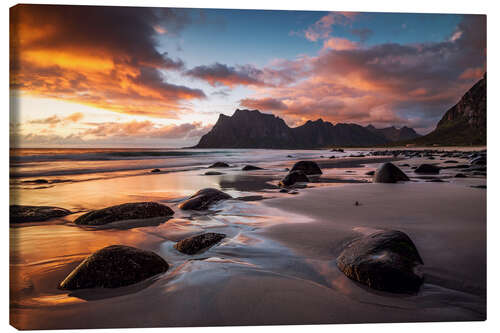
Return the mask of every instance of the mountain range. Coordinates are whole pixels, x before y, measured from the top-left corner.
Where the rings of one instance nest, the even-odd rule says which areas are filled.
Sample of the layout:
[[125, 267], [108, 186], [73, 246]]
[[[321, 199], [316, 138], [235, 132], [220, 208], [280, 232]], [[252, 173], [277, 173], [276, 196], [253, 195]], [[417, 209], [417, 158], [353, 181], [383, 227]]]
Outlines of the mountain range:
[[457, 104], [456, 104], [447, 111], [438, 123], [434, 131], [411, 142], [412, 143], [423, 145], [433, 144], [446, 145], [486, 145], [486, 131], [487, 127], [486, 120], [486, 95], [487, 91], [486, 72], [482, 79], [477, 82], [474, 86], [467, 91]]
[[416, 144], [427, 145], [431, 144], [448, 145], [477, 145], [486, 144], [486, 73], [483, 78], [472, 87], [461, 99], [458, 103], [447, 111], [437, 125], [434, 131], [424, 136], [420, 136], [414, 129], [405, 126], [399, 129], [393, 126], [378, 129], [371, 125], [364, 127], [358, 124], [346, 123], [333, 124], [320, 118], [314, 121], [309, 120], [301, 126], [295, 127], [289, 127], [282, 119], [271, 114], [262, 113], [258, 110], [243, 110], [237, 109], [231, 117], [221, 114], [212, 129], [200, 139], [199, 143], [194, 148], [258, 148], [281, 149], [303, 149], [322, 148], [338, 146], [349, 146], [353, 147], [404, 144]]

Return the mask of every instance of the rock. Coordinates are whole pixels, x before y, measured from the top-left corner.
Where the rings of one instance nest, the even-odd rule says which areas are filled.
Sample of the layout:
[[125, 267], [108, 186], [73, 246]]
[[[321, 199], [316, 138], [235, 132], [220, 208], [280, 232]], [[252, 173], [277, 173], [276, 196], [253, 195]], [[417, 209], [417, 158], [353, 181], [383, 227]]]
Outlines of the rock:
[[45, 221], [52, 218], [60, 217], [68, 215], [72, 213], [72, 212], [66, 209], [58, 207], [46, 206], [37, 206], [15, 205], [10, 205], [10, 223], [37, 222]]
[[388, 162], [380, 166], [375, 173], [373, 180], [373, 182], [378, 183], [395, 183], [399, 181], [409, 181], [409, 179], [405, 173], [392, 163]]
[[296, 163], [295, 163], [291, 170], [292, 171], [301, 171], [306, 175], [315, 175], [322, 174], [322, 172], [317, 163], [313, 161], [300, 161]]
[[158, 255], [152, 252], [139, 249], [132, 247], [120, 245], [113, 245], [104, 248], [94, 253], [88, 257], [67, 276], [59, 285], [60, 289], [70, 290], [92, 288], [115, 288], [130, 285], [139, 282], [155, 275], [163, 273], [167, 271], [169, 267], [168, 263]]
[[252, 165], [246, 165], [241, 169], [244, 171], [259, 170], [263, 169], [262, 168]]
[[207, 233], [187, 238], [180, 241], [173, 246], [179, 251], [186, 254], [192, 255], [209, 248], [218, 243], [227, 236], [225, 234], [215, 233]]
[[461, 173], [458, 173], [453, 177], [458, 178], [467, 178], [465, 174]]
[[230, 167], [227, 163], [223, 162], [216, 162], [214, 163], [207, 168], [226, 168]]
[[415, 173], [438, 174], [439, 174], [440, 168], [434, 165], [428, 164], [421, 164], [420, 166], [415, 169]]
[[447, 160], [442, 163], [448, 164], [451, 164], [458, 163], [458, 161], [454, 160]]
[[333, 159], [337, 157], [333, 155], [328, 158]]
[[157, 173], [161, 172], [161, 170], [157, 168], [156, 168], [152, 170], [151, 169], [151, 173]]
[[281, 193], [287, 193], [290, 191], [287, 189], [283, 188], [278, 191]]
[[375, 174], [375, 171], [371, 170], [373, 171], [369, 171], [365, 173], [365, 175], [372, 176]]
[[474, 186], [470, 186], [473, 188], [484, 189], [486, 189], [486, 185], [478, 185]]
[[389, 231], [379, 231], [351, 242], [342, 252], [337, 259], [337, 265], [342, 272], [349, 278], [369, 286], [374, 289], [398, 293], [414, 293], [418, 291], [423, 281], [422, 275], [418, 272], [418, 268], [423, 262], [414, 244], [406, 234], [399, 231], [391, 230]]
[[95, 226], [102, 225], [118, 221], [138, 219], [144, 219], [170, 216], [174, 214], [173, 210], [167, 206], [154, 202], [138, 202], [136, 203], [127, 203], [113, 206], [97, 210], [91, 211], [77, 218], [73, 223], [80, 225], [88, 225]]
[[309, 182], [309, 180], [307, 176], [301, 171], [291, 171], [279, 182], [279, 186], [282, 187], [286, 187], [294, 185], [296, 183], [305, 183]]
[[203, 174], [205, 175], [222, 175], [225, 173], [214, 171], [208, 171]]
[[194, 194], [185, 201], [179, 205], [179, 208], [186, 210], [204, 210], [208, 208], [208, 206], [218, 201], [232, 198], [231, 196], [219, 190], [212, 188], [206, 188], [201, 190], [200, 190]]

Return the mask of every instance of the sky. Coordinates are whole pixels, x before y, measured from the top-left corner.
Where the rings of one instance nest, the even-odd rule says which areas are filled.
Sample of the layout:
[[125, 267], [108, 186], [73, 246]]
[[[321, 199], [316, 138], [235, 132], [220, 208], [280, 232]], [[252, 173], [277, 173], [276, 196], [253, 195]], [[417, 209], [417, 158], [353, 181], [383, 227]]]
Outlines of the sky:
[[292, 127], [320, 118], [333, 123], [354, 123], [379, 127], [409, 126], [424, 134], [432, 130], [441, 117], [486, 72], [486, 16], [479, 15], [286, 11], [36, 5], [16, 5], [10, 11], [10, 121], [11, 145], [22, 147], [184, 147], [194, 145], [216, 122], [220, 113], [231, 115], [237, 108], [255, 109], [281, 117]]

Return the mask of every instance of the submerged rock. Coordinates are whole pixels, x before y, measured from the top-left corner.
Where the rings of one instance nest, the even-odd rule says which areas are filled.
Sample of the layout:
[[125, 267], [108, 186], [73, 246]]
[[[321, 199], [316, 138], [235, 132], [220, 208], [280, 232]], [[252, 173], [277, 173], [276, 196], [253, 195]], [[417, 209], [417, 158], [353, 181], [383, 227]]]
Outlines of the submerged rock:
[[78, 266], [60, 283], [59, 288], [69, 290], [92, 288], [115, 288], [130, 285], [141, 281], [153, 276], [167, 271], [169, 267], [168, 263], [158, 255], [150, 251], [147, 251], [132, 247], [120, 245], [113, 245], [102, 249], [94, 253], [88, 257]]
[[128, 203], [109, 207], [97, 210], [91, 211], [77, 218], [73, 223], [80, 225], [89, 225], [94, 226], [108, 224], [117, 221], [137, 219], [143, 219], [167, 216], [170, 216], [174, 214], [173, 210], [167, 206], [154, 202], [139, 202], [135, 203]]
[[349, 278], [369, 286], [374, 289], [398, 293], [414, 293], [418, 291], [423, 281], [422, 275], [418, 272], [418, 268], [423, 262], [414, 244], [406, 234], [399, 231], [391, 230], [389, 231], [379, 231], [356, 240], [349, 244], [337, 258], [337, 265], [342, 272]]
[[292, 171], [301, 171], [306, 175], [315, 175], [322, 174], [322, 172], [320, 168], [316, 162], [312, 161], [300, 161], [296, 163], [295, 163], [291, 170]]
[[373, 180], [373, 182], [378, 183], [395, 183], [399, 181], [409, 181], [408, 177], [403, 171], [393, 164], [388, 162], [380, 166], [375, 173]]
[[462, 173], [458, 173], [453, 177], [458, 178], [466, 178], [468, 177], [464, 174]]
[[218, 243], [227, 236], [225, 234], [215, 233], [207, 233], [187, 238], [180, 241], [173, 246], [179, 251], [186, 254], [192, 255], [209, 248]]
[[157, 168], [156, 168], [152, 170], [151, 169], [151, 173], [157, 173], [161, 172], [161, 170]]
[[262, 168], [252, 165], [246, 165], [241, 169], [244, 171], [259, 170], [263, 169]]
[[72, 213], [72, 212], [66, 209], [58, 207], [48, 206], [37, 206], [15, 205], [10, 205], [10, 223], [37, 222], [45, 221], [52, 218], [60, 217], [68, 215]]
[[440, 168], [434, 165], [428, 164], [421, 164], [420, 166], [416, 168], [414, 172], [417, 173], [435, 174], [439, 174], [440, 170]]
[[294, 185], [296, 183], [306, 183], [310, 181], [306, 175], [306, 174], [301, 171], [291, 171], [279, 182], [279, 186], [282, 187], [286, 187]]
[[200, 190], [194, 194], [185, 201], [179, 205], [179, 208], [186, 210], [203, 210], [208, 208], [208, 206], [218, 201], [232, 198], [231, 196], [219, 190], [212, 188], [206, 188], [201, 190]]
[[207, 168], [226, 168], [230, 167], [227, 163], [223, 162], [216, 162], [214, 163]]
[[372, 176], [375, 174], [375, 171], [371, 170], [373, 171], [369, 171], [365, 173], [365, 175]]

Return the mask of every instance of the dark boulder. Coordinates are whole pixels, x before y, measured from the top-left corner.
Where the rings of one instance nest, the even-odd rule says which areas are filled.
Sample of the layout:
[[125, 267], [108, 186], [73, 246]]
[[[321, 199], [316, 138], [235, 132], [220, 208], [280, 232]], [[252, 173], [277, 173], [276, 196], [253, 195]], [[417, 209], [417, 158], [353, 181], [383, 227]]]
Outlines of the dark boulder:
[[72, 212], [66, 209], [58, 207], [46, 206], [36, 206], [14, 205], [10, 205], [10, 223], [37, 222], [45, 221], [49, 219], [54, 218], [65, 216], [71, 214]]
[[186, 254], [192, 255], [207, 249], [218, 243], [227, 236], [225, 234], [215, 233], [207, 233], [187, 238], [180, 241], [173, 246], [179, 251]]
[[151, 169], [151, 173], [157, 173], [161, 172], [161, 170], [157, 168], [156, 168], [152, 170]]
[[420, 166], [415, 169], [415, 173], [435, 174], [439, 174], [440, 170], [440, 168], [434, 165], [430, 164], [421, 164]]
[[365, 175], [372, 176], [375, 174], [375, 171], [371, 170], [373, 171], [369, 171], [365, 173]]
[[173, 210], [167, 206], [154, 202], [138, 202], [136, 203], [128, 203], [109, 207], [97, 210], [91, 211], [77, 218], [73, 223], [80, 225], [88, 225], [95, 226], [102, 225], [118, 221], [138, 219], [144, 219], [170, 216], [174, 214]]
[[224, 173], [216, 171], [208, 171], [203, 174], [205, 175], [223, 175]]
[[462, 173], [458, 173], [453, 177], [458, 178], [466, 178], [468, 177], [464, 174]]
[[375, 173], [373, 180], [373, 182], [378, 183], [395, 183], [399, 181], [409, 181], [409, 179], [405, 173], [395, 165], [389, 162], [387, 162], [380, 166]]
[[229, 199], [233, 198], [231, 196], [219, 190], [212, 188], [206, 188], [201, 190], [200, 190], [191, 196], [185, 201], [179, 205], [179, 208], [186, 210], [204, 210], [208, 208], [208, 206], [212, 204], [221, 200]]
[[244, 171], [259, 170], [263, 169], [262, 168], [252, 165], [246, 165], [241, 169]]
[[223, 162], [216, 162], [214, 163], [207, 168], [226, 168], [230, 167], [227, 163]]
[[296, 183], [306, 183], [310, 181], [306, 175], [306, 174], [301, 171], [291, 171], [279, 182], [279, 186], [282, 187], [286, 187], [294, 185]]
[[291, 170], [292, 171], [302, 171], [304, 174], [309, 175], [315, 175], [322, 174], [322, 172], [320, 168], [316, 162], [312, 161], [300, 161], [296, 163], [295, 163]]
[[130, 285], [167, 271], [169, 267], [168, 263], [158, 255], [152, 252], [121, 245], [113, 245], [104, 248], [94, 253], [88, 257], [67, 276], [59, 285], [60, 289], [70, 290], [92, 288], [115, 288]]
[[337, 258], [337, 265], [342, 272], [349, 278], [369, 286], [374, 289], [398, 293], [414, 293], [418, 291], [423, 281], [422, 275], [418, 272], [418, 268], [423, 262], [414, 244], [408, 236], [404, 233], [399, 231], [392, 230], [390, 231], [379, 231], [364, 237], [355, 240], [348, 245]]

